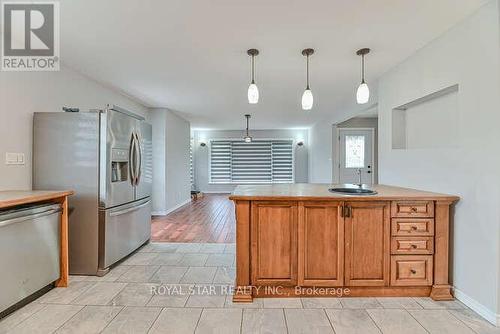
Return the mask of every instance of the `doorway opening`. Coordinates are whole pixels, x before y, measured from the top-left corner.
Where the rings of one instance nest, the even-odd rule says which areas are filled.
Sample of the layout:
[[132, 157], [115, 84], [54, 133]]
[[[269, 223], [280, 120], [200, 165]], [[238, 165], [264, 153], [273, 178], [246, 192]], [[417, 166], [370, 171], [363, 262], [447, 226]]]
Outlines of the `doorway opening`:
[[334, 158], [333, 179], [334, 183], [345, 184], [378, 184], [378, 118], [375, 112], [375, 115], [355, 117], [334, 126]]
[[339, 160], [338, 171], [339, 179], [339, 183], [362, 184], [374, 184], [374, 171], [375, 169], [373, 155], [374, 157], [374, 129], [370, 128], [339, 128]]

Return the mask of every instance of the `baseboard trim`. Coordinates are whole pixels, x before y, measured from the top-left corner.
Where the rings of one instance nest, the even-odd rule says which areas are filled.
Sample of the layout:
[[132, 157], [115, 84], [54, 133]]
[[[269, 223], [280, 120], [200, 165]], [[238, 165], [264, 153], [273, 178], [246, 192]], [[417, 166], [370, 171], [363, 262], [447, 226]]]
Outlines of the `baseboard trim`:
[[460, 290], [455, 288], [454, 290], [454, 294], [456, 298], [468, 307], [477, 313], [486, 320], [492, 324], [496, 326], [500, 327], [500, 314], [496, 314], [492, 311], [479, 302], [469, 296]]
[[191, 200], [190, 198], [182, 202], [175, 206], [167, 210], [152, 211], [151, 215], [154, 216], [163, 216], [168, 215], [168, 214], [173, 212], [187, 204], [191, 202]]

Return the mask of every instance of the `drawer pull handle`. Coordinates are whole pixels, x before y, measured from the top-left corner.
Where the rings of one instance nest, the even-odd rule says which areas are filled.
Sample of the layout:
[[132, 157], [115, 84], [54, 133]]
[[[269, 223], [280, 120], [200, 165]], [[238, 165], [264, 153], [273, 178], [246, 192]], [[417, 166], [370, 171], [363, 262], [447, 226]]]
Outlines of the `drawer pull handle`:
[[417, 245], [413, 244], [411, 244], [411, 248], [414, 249], [418, 248], [417, 247]]
[[410, 270], [411, 274], [416, 274], [416, 270], [412, 269]]
[[413, 212], [417, 212], [418, 209], [415, 207], [411, 207], [411, 211]]
[[411, 226], [411, 229], [415, 231], [417, 230], [417, 226]]

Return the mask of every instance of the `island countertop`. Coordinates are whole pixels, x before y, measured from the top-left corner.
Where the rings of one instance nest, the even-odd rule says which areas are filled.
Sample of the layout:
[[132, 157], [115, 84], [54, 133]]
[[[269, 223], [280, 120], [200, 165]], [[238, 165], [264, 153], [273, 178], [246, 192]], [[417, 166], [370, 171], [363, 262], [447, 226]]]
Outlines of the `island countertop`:
[[437, 193], [393, 186], [383, 185], [363, 186], [366, 188], [375, 190], [378, 194], [370, 195], [358, 195], [333, 193], [328, 190], [330, 188], [347, 186], [340, 184], [320, 184], [298, 183], [296, 184], [251, 185], [238, 185], [230, 196], [230, 200], [291, 200], [341, 200], [343, 199], [351, 201], [361, 200], [365, 201], [388, 200], [406, 199], [407, 200], [427, 200], [456, 201], [460, 198], [453, 195]]
[[38, 202], [51, 200], [68, 196], [73, 194], [73, 191], [69, 190], [63, 191], [55, 191], [33, 190], [22, 191], [18, 190], [10, 190], [6, 191], [0, 191], [0, 208], [5, 208], [20, 205]]

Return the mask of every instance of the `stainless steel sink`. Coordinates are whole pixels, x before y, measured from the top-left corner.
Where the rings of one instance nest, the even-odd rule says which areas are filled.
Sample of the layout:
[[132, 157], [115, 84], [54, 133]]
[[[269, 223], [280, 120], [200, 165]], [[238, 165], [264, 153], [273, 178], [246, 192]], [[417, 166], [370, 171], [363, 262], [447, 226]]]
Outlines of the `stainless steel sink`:
[[329, 191], [335, 193], [339, 193], [351, 195], [373, 195], [377, 194], [377, 192], [373, 190], [364, 188], [356, 187], [345, 187], [341, 188], [330, 188]]

